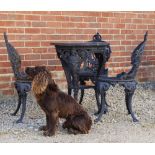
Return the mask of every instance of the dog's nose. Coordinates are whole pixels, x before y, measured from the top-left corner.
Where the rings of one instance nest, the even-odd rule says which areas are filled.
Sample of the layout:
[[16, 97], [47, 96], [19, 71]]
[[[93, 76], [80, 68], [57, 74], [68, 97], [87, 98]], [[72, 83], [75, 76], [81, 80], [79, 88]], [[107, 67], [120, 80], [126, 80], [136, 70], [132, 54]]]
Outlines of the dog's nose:
[[30, 67], [26, 67], [25, 72], [28, 74], [33, 71], [32, 70]]

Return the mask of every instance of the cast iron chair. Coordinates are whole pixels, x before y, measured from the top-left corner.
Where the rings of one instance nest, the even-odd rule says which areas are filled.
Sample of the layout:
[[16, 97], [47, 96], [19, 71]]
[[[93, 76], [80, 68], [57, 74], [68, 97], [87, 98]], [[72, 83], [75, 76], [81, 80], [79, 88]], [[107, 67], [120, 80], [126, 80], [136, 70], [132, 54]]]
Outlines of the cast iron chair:
[[22, 123], [23, 118], [26, 110], [26, 106], [27, 92], [29, 92], [31, 89], [31, 82], [28, 78], [25, 72], [22, 72], [20, 71], [21, 67], [21, 60], [20, 56], [17, 52], [15, 48], [11, 45], [12, 44], [8, 42], [8, 39], [6, 33], [4, 33], [5, 44], [6, 44], [8, 54], [11, 64], [15, 78], [15, 80], [14, 84], [18, 94], [18, 104], [16, 109], [14, 113], [10, 114], [13, 116], [15, 116], [19, 110], [21, 105], [22, 105], [21, 114], [20, 118], [15, 122], [18, 123]]
[[[131, 61], [132, 67], [130, 71], [126, 73], [127, 72], [123, 72], [119, 74], [115, 77], [107, 77], [100, 75], [96, 84], [97, 102], [98, 110], [97, 114], [98, 114], [97, 120], [96, 118], [95, 122], [101, 121], [100, 120], [103, 114], [105, 114], [107, 111], [106, 92], [109, 89], [110, 85], [114, 86], [117, 84], [124, 87], [125, 93], [125, 97], [126, 105], [128, 112], [128, 114], [131, 114], [133, 121], [133, 122], [137, 122], [138, 120], [135, 116], [133, 111], [132, 110], [132, 98], [134, 94], [134, 92], [136, 88], [137, 83], [135, 79], [139, 66], [141, 61], [141, 57], [144, 51], [145, 44], [147, 40], [147, 36], [148, 32], [146, 32], [144, 36], [144, 41], [143, 41], [136, 47], [132, 53], [131, 57]], [[100, 99], [99, 100], [99, 95], [101, 95]]]

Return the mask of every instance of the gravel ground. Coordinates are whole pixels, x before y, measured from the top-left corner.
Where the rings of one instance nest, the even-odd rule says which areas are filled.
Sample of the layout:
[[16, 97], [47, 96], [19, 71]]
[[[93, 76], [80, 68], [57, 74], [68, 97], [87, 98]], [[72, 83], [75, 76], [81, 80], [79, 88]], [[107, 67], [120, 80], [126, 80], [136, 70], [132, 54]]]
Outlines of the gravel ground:
[[[0, 107], [0, 113], [1, 117], [0, 122], [0, 142], [6, 142], [4, 143], [13, 142], [20, 142], [51, 143], [49, 142], [58, 143], [65, 143], [69, 142], [84, 143], [90, 142], [89, 143], [95, 142], [93, 143], [107, 143], [112, 142], [116, 143], [121, 142], [155, 142], [155, 94], [154, 85], [144, 85], [138, 85], [138, 87], [133, 98], [133, 108], [136, 114], [139, 121], [138, 123], [133, 123], [130, 115], [127, 115], [127, 111], [125, 106], [124, 97], [124, 93], [123, 88], [118, 86], [110, 88], [107, 94], [107, 100], [109, 105], [110, 105], [108, 114], [104, 115], [101, 122], [93, 125], [91, 130], [89, 134], [85, 135], [72, 135], [67, 133], [61, 126], [64, 120], [62, 118], [61, 120], [55, 136], [51, 137], [44, 137], [42, 132], [37, 130], [39, 126], [45, 124], [45, 116], [36, 103], [34, 97], [29, 93], [28, 100], [27, 109], [23, 124], [17, 124], [13, 122], [19, 118], [19, 114], [16, 116], [10, 116], [10, 114], [15, 108], [17, 104], [17, 98], [15, 97], [5, 99], [1, 96]], [[84, 98], [83, 105], [91, 116], [94, 121], [95, 117], [93, 114], [96, 110], [96, 106], [94, 94], [93, 90], [87, 90]]]

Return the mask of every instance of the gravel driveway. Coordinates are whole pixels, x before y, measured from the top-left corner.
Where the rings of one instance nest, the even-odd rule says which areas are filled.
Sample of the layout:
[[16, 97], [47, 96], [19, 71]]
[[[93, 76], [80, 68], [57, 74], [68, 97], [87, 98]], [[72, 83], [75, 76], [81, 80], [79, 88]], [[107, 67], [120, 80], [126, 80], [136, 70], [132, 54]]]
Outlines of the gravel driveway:
[[[93, 142], [105, 143], [114, 142], [155, 142], [155, 90], [153, 90], [151, 85], [147, 87], [138, 86], [138, 87], [133, 98], [133, 108], [136, 114], [139, 121], [138, 123], [133, 123], [130, 115], [127, 115], [127, 111], [125, 105], [123, 88], [116, 86], [115, 88], [111, 87], [107, 94], [107, 100], [109, 105], [110, 105], [108, 114], [104, 115], [101, 122], [93, 125], [91, 130], [89, 134], [85, 135], [72, 135], [67, 133], [61, 126], [64, 120], [62, 118], [55, 136], [51, 137], [44, 137], [42, 132], [37, 130], [39, 126], [45, 124], [45, 115], [36, 104], [35, 100], [31, 94], [29, 94], [28, 99], [27, 109], [23, 124], [17, 124], [13, 122], [19, 118], [19, 114], [16, 116], [10, 116], [10, 114], [15, 108], [17, 104], [17, 98], [15, 97], [5, 99], [1, 96], [0, 107], [0, 117], [1, 115], [0, 124], [0, 142], [22, 142], [49, 143], [53, 142], [56, 143], [78, 142], [76, 143]], [[91, 116], [94, 121], [95, 117], [93, 114], [96, 110], [96, 105], [94, 96], [94, 92], [91, 90], [87, 90], [86, 94], [84, 97], [83, 105], [87, 110]]]

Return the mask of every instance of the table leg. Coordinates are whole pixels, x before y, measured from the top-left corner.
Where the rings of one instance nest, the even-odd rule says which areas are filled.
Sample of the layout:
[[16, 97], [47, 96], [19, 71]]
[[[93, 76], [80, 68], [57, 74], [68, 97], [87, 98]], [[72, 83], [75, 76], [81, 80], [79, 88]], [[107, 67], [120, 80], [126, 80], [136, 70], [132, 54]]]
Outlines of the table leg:
[[66, 78], [68, 87], [68, 95], [71, 95], [72, 93], [72, 85], [71, 74], [69, 68], [66, 63], [63, 59], [61, 59], [62, 67], [63, 67]]
[[84, 93], [84, 89], [81, 89], [81, 94], [79, 104], [81, 104], [83, 100]]
[[73, 80], [72, 84], [73, 82], [73, 87], [74, 91], [73, 89], [74, 93], [74, 99], [77, 100], [78, 100], [78, 95], [79, 87], [79, 83], [78, 85], [79, 80], [77, 79], [79, 79], [77, 73], [73, 73], [73, 74], [72, 78], [73, 76], [72, 82]]

